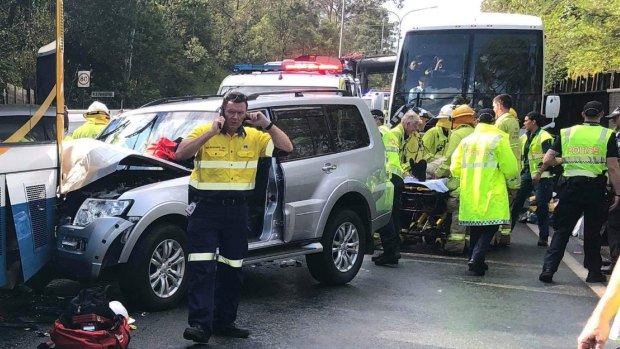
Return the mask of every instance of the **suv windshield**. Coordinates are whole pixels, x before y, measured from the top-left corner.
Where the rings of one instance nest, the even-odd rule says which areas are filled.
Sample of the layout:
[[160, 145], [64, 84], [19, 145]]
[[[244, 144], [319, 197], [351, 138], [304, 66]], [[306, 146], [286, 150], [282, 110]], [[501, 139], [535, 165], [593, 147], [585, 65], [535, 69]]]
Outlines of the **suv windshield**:
[[144, 152], [148, 145], [157, 141], [163, 137], [174, 140], [180, 137], [185, 138], [193, 129], [202, 124], [207, 123], [211, 123], [217, 115], [217, 112], [194, 111], [176, 111], [174, 112], [165, 112], [138, 114], [123, 116], [113, 120], [102, 132], [98, 139], [104, 142], [128, 148], [133, 149], [139, 152]]

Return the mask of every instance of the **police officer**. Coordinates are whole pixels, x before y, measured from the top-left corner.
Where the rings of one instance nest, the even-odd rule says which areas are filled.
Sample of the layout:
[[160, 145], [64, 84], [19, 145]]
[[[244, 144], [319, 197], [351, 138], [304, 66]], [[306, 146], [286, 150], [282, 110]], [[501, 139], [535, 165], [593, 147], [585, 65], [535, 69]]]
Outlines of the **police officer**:
[[521, 185], [511, 209], [511, 231], [515, 224], [526, 199], [535, 188], [536, 196], [536, 210], [537, 222], [539, 229], [539, 237], [538, 246], [548, 246], [549, 228], [549, 222], [548, 205], [553, 193], [553, 176], [549, 171], [545, 171], [540, 174], [540, 178], [537, 185], [533, 187], [532, 180], [532, 173], [536, 174], [541, 165], [545, 153], [551, 148], [553, 137], [546, 131], [540, 127], [544, 121], [543, 115], [534, 111], [527, 114], [524, 119], [524, 126], [527, 132], [521, 136], [522, 150], [522, 160]]
[[84, 115], [86, 122], [82, 125], [73, 131], [72, 135], [65, 139], [96, 138], [100, 133], [108, 124], [110, 120], [110, 112], [106, 105], [95, 100], [89, 107]]
[[567, 179], [566, 187], [561, 194], [554, 216], [555, 230], [550, 246], [547, 250], [544, 259], [543, 270], [539, 277], [540, 282], [550, 283], [562, 259], [571, 233], [580, 216], [584, 214], [584, 267], [589, 270], [586, 282], [605, 282], [606, 278], [601, 272], [602, 261], [600, 253], [601, 241], [600, 230], [605, 218], [608, 205], [605, 199], [606, 194], [607, 172], [613, 187], [613, 202], [609, 209], [617, 207], [620, 197], [620, 170], [618, 166], [618, 147], [612, 130], [603, 127], [599, 124], [604, 107], [599, 101], [590, 101], [584, 105], [582, 113], [584, 124], [562, 129], [558, 138], [550, 150], [546, 153], [541, 167], [532, 178], [534, 185], [538, 182], [542, 174], [548, 167], [556, 164], [556, 157], [561, 155], [564, 174]]
[[[608, 269], [603, 269], [603, 273], [611, 273], [611, 272], [616, 264], [620, 255], [620, 208], [616, 207], [615, 209], [609, 212], [607, 222], [607, 237], [610, 251], [611, 263]], [[618, 107], [604, 118], [610, 119], [615, 127], [614, 131], [616, 136], [616, 143], [620, 145], [620, 107]]]
[[387, 171], [391, 176], [391, 181], [394, 187], [394, 193], [392, 205], [392, 212], [389, 223], [378, 231], [380, 235], [384, 252], [377, 256], [371, 258], [378, 266], [397, 264], [401, 256], [400, 251], [400, 245], [401, 243], [399, 235], [401, 230], [400, 220], [401, 202], [401, 198], [404, 188], [403, 175], [404, 171], [401, 162], [401, 151], [404, 136], [410, 135], [416, 131], [419, 120], [417, 114], [413, 111], [408, 111], [403, 117], [400, 123], [396, 128], [386, 131], [380, 129], [386, 152], [386, 158], [387, 162], [386, 167]]
[[508, 135], [492, 125], [495, 116], [492, 109], [482, 109], [477, 113], [478, 124], [471, 135], [462, 140], [452, 156], [450, 168], [453, 176], [460, 179], [460, 189], [459, 224], [470, 227], [469, 271], [480, 276], [484, 275], [488, 267], [484, 260], [491, 241], [500, 224], [509, 223], [510, 215], [506, 179], [518, 178], [519, 173], [517, 160], [511, 150]]
[[[289, 153], [293, 147], [288, 137], [261, 112], [247, 113], [247, 96], [238, 92], [230, 92], [223, 99], [220, 114], [211, 125], [198, 126], [179, 146], [175, 154], [177, 159], [184, 160], [196, 155], [195, 166], [190, 178], [190, 204], [187, 210], [188, 216], [187, 240], [188, 252], [188, 326], [183, 335], [185, 339], [206, 343], [212, 334], [231, 337], [244, 338], [249, 337], [249, 331], [235, 326], [235, 322], [241, 287], [241, 269], [248, 245], [247, 236], [248, 208], [246, 203], [255, 186], [256, 166], [259, 157], [272, 155], [274, 146]], [[250, 125], [262, 128], [265, 132], [243, 125], [244, 119]]]
[[372, 109], [374, 110], [371, 110], [371, 115], [372, 114], [376, 124], [382, 134], [383, 134], [391, 129], [385, 124], [385, 122], [384, 113], [380, 110], [376, 109]]

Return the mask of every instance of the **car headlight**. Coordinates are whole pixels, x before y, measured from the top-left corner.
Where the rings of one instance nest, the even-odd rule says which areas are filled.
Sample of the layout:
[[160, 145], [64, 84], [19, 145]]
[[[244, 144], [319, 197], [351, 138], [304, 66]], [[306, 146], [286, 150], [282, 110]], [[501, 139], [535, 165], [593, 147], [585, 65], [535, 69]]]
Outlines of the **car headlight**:
[[132, 200], [116, 200], [94, 199], [86, 199], [78, 210], [74, 221], [74, 225], [81, 226], [86, 226], [93, 222], [96, 219], [102, 217], [107, 217], [120, 216], [124, 214], [132, 203]]

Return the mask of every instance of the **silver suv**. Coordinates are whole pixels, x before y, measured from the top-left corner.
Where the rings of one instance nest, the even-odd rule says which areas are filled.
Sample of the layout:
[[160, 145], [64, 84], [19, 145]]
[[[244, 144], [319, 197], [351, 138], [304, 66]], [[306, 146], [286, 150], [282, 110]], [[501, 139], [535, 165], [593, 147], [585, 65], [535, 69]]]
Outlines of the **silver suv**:
[[[89, 140], [66, 146], [87, 156], [88, 161], [77, 161], [72, 170], [86, 164], [90, 165], [77, 171], [91, 180], [69, 189], [62, 210], [66, 224], [59, 227], [55, 264], [66, 276], [75, 279], [97, 279], [109, 275], [118, 277], [122, 292], [127, 299], [147, 309], [163, 309], [175, 306], [185, 294], [186, 236], [189, 164], [177, 164], [143, 154], [149, 145], [164, 137], [175, 139], [186, 136], [198, 125], [211, 122], [216, 116], [222, 101], [221, 96], [158, 101], [129, 112], [112, 121], [99, 137], [102, 142]], [[386, 224], [390, 216], [392, 187], [385, 171], [385, 156], [380, 134], [365, 103], [360, 98], [333, 96], [306, 96], [298, 95], [250, 97], [249, 109], [263, 112], [289, 136], [294, 145], [294, 152], [259, 160], [255, 191], [250, 206], [248, 255], [243, 263], [248, 264], [305, 255], [308, 267], [313, 277], [322, 283], [343, 284], [353, 279], [360, 269], [364, 254], [373, 252], [372, 232]]]

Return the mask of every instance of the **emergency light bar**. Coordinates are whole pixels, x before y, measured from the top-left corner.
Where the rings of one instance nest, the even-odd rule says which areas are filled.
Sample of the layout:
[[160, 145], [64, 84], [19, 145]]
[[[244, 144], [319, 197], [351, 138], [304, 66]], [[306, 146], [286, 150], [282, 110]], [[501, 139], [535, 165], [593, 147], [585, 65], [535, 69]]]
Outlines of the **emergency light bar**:
[[339, 61], [338, 64], [334, 63], [323, 63], [311, 62], [289, 61], [283, 61], [281, 69], [284, 71], [290, 71], [325, 72], [342, 72], [342, 65]]

